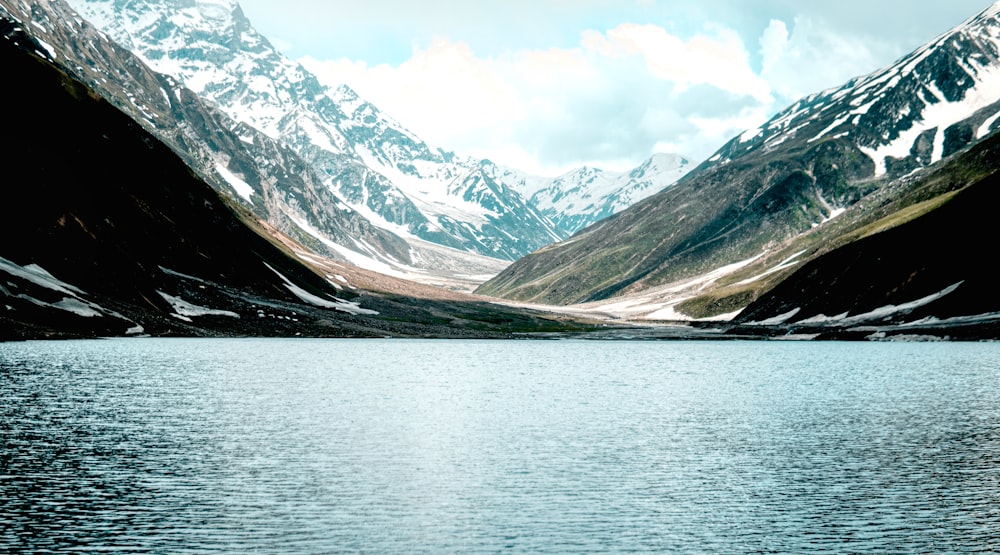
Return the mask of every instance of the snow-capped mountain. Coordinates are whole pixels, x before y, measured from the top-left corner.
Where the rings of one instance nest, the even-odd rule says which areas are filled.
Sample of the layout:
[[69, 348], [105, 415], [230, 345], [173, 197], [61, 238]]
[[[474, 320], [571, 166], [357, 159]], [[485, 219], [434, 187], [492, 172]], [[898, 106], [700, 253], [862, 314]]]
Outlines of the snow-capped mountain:
[[[246, 124], [236, 122], [204, 101], [173, 78], [153, 71], [132, 53], [118, 45], [83, 19], [61, 0], [39, 0], [29, 4], [12, 0], [0, 0], [0, 11], [13, 20], [23, 22], [24, 30], [45, 46], [47, 57], [87, 84], [169, 146], [198, 174], [219, 191], [243, 203], [248, 209], [280, 231], [307, 240], [301, 224], [323, 236], [325, 243], [312, 239], [314, 249], [335, 256], [344, 253], [371, 260], [409, 262], [414, 248], [401, 238], [372, 224], [359, 213], [344, 204], [326, 187], [318, 174], [294, 152]], [[142, 179], [141, 171], [156, 171], [152, 168], [142, 168], [136, 179]]]
[[[140, 3], [124, 0], [70, 0], [74, 9], [158, 71], [173, 76], [238, 122], [286, 145], [315, 169], [338, 200], [378, 226], [406, 238], [415, 238], [510, 261], [569, 235], [571, 231], [616, 211], [620, 204], [638, 196], [635, 192], [664, 188], [672, 183], [622, 183], [622, 191], [585, 192], [577, 182], [544, 180], [548, 192], [534, 198], [516, 185], [523, 179], [509, 179], [515, 172], [433, 148], [347, 87], [328, 88], [301, 66], [282, 55], [252, 27], [235, 0], [148, 0]], [[565, 219], [553, 199], [562, 194], [559, 186], [575, 190], [572, 194], [587, 202], [576, 202]]]
[[681, 156], [673, 154], [657, 154], [630, 172], [613, 172], [597, 168], [583, 167], [551, 180], [527, 179], [516, 180], [519, 191], [561, 228], [573, 233], [596, 222], [619, 212], [675, 183], [691, 170], [690, 162]]
[[466, 193], [479, 170], [478, 165], [432, 148], [348, 88], [328, 89], [302, 67], [283, 56], [253, 28], [236, 2], [228, 0], [185, 2], [166, 1], [76, 0], [70, 3], [85, 17], [127, 48], [139, 54], [154, 69], [176, 77], [195, 92], [214, 103], [230, 117], [290, 147], [322, 175], [326, 186], [344, 203], [384, 229], [497, 258], [514, 259], [566, 235], [537, 213], [513, 190], [483, 186], [478, 196]]
[[[160, 111], [146, 105], [136, 85], [155, 77], [150, 70], [65, 12], [55, 11], [43, 0], [30, 5], [16, 0], [0, 0], [0, 65], [13, 85], [0, 88], [0, 103], [11, 108], [4, 118], [9, 130], [0, 157], [5, 178], [0, 182], [7, 209], [0, 225], [0, 275], [0, 342], [10, 340], [151, 335], [155, 336], [466, 337], [510, 338], [514, 333], [551, 332], [568, 326], [562, 319], [527, 310], [504, 307], [322, 259], [287, 241], [279, 242], [225, 196], [227, 189], [207, 184], [189, 162], [205, 152], [197, 148], [179, 151], [159, 140], [154, 131], [184, 114]], [[305, 199], [310, 190], [292, 180], [278, 186], [250, 187], [254, 204], [292, 211], [294, 198]], [[85, 72], [57, 41], [65, 30], [107, 56], [104, 64], [91, 57], [92, 66]], [[212, 117], [193, 100], [178, 101], [165, 79], [163, 101], [190, 116]], [[133, 99], [111, 93], [120, 84], [114, 70], [127, 67], [135, 73]], [[100, 93], [72, 74], [101, 73], [108, 90]], [[230, 139], [216, 127], [204, 127], [215, 131], [215, 140], [225, 143]], [[150, 119], [135, 119], [140, 106], [147, 109]], [[276, 157], [275, 166], [295, 159]], [[245, 172], [241, 160], [232, 171]], [[197, 135], [180, 135], [173, 138], [198, 139]]]
[[[819, 236], [827, 226], [871, 224], [873, 211], [891, 203], [912, 184], [911, 173], [942, 161], [985, 138], [998, 127], [1000, 116], [1000, 2], [886, 68], [800, 100], [761, 126], [737, 136], [677, 184], [577, 234], [572, 240], [556, 244], [519, 261], [479, 289], [482, 293], [550, 303], [580, 302], [645, 291], [710, 274], [715, 270], [769, 260], [793, 240]], [[697, 310], [713, 305], [726, 313], [745, 305], [757, 292], [746, 286], [724, 302], [704, 301]], [[876, 195], [877, 201], [859, 203]]]
[[824, 91], [804, 98], [760, 127], [746, 132], [732, 141], [709, 161], [722, 164], [756, 151], [772, 152], [788, 141], [814, 145], [827, 140], [842, 139], [851, 143], [873, 162], [875, 177], [901, 175], [937, 162], [994, 130], [1000, 112], [1000, 2], [883, 70], [854, 79], [840, 87]]

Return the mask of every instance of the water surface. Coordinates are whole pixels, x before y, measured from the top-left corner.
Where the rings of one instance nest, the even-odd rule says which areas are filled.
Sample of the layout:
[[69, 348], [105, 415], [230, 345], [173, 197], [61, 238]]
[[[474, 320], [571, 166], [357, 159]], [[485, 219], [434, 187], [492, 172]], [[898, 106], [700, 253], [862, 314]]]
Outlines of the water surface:
[[228, 553], [597, 552], [967, 552], [1000, 550], [1000, 344], [840, 344], [621, 342], [554, 341], [550, 342], [355, 340], [113, 340], [109, 341], [0, 344], [0, 551]]

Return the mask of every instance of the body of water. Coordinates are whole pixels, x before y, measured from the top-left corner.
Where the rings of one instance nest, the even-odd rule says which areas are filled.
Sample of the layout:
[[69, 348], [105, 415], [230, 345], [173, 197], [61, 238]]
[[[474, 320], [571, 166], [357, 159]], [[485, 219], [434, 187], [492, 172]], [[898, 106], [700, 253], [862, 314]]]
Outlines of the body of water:
[[706, 553], [789, 552], [1000, 552], [1000, 344], [849, 344], [843, 343], [321, 340], [148, 340], [0, 343], [0, 552], [297, 553], [531, 552], [536, 553], [639, 552]]

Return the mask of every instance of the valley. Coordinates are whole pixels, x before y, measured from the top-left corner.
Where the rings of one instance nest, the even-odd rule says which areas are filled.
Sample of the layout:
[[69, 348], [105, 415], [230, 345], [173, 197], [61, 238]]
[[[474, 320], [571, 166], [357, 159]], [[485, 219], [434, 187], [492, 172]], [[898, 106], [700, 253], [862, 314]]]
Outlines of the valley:
[[[884, 69], [801, 99], [757, 128], [739, 134], [699, 165], [675, 154], [657, 154], [629, 173], [586, 167], [549, 179], [433, 147], [346, 86], [328, 87], [258, 34], [235, 1], [178, 4], [165, 1], [51, 0], [29, 4], [0, 0], [7, 64], [23, 73], [23, 85], [4, 100], [25, 109], [12, 124], [23, 131], [18, 145], [5, 153], [13, 204], [25, 208], [6, 222], [7, 236], [24, 238], [0, 248], [4, 338], [114, 335], [505, 336], [604, 332], [669, 337], [762, 337], [884, 339], [896, 337], [994, 338], [1000, 313], [985, 283], [991, 273], [980, 257], [955, 247], [989, 234], [988, 217], [975, 211], [989, 200], [998, 158], [995, 135], [1000, 107], [1000, 8], [998, 3]], [[903, 245], [921, 245], [907, 257]]]

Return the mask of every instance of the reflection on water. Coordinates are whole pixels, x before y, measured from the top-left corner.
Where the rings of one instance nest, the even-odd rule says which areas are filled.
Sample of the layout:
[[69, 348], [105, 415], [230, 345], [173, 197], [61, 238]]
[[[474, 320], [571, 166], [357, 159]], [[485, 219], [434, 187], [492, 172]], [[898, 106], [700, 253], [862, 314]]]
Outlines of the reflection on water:
[[1000, 346], [989, 344], [854, 345], [850, 344], [241, 340], [114, 340], [116, 341], [0, 344], [0, 552], [109, 550], [184, 553], [374, 552], [379, 553], [507, 551], [531, 552], [646, 551], [692, 552], [956, 552], [1000, 551]]

